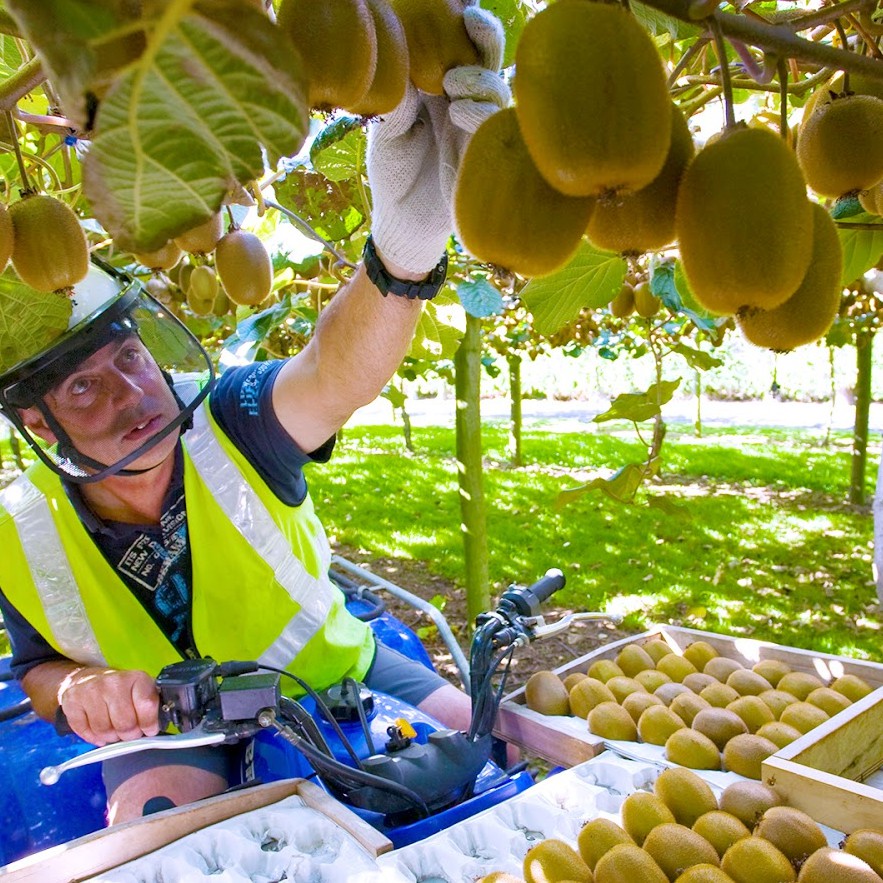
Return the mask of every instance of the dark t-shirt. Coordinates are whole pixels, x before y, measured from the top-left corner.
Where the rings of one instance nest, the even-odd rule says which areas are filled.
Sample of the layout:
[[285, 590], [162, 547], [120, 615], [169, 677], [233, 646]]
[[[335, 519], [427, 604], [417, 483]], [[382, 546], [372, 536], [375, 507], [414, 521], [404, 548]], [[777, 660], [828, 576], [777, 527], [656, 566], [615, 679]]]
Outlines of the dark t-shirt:
[[[159, 525], [136, 525], [99, 519], [87, 506], [78, 485], [64, 481], [65, 489], [79, 516], [101, 552], [166, 635], [184, 656], [199, 656], [199, 650], [193, 644], [190, 623], [192, 573], [183, 480], [183, 456], [180, 443], [175, 452], [175, 465]], [[225, 433], [244, 454], [280, 500], [290, 506], [301, 505], [307, 489], [302, 469], [305, 462], [326, 462], [334, 448], [334, 437], [309, 455], [303, 452], [280, 424], [270, 404], [273, 384], [283, 361], [271, 361], [230, 369], [220, 376], [208, 399], [213, 416]], [[18, 679], [37, 664], [62, 658], [9, 602], [0, 589], [0, 603], [13, 653], [11, 672]]]

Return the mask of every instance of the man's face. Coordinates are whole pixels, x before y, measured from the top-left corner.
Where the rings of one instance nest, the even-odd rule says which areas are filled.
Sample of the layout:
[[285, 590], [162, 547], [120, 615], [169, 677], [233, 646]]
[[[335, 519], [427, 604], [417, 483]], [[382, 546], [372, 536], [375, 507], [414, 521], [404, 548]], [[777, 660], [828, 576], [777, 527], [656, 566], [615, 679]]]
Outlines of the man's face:
[[[81, 363], [63, 380], [45, 394], [44, 402], [80, 453], [110, 466], [137, 449], [171, 422], [179, 413], [179, 406], [154, 359], [135, 334], [110, 342]], [[174, 431], [127, 468], [144, 469], [159, 465], [174, 449], [178, 434]], [[49, 443], [58, 441], [38, 410], [31, 407], [22, 413], [25, 425]]]

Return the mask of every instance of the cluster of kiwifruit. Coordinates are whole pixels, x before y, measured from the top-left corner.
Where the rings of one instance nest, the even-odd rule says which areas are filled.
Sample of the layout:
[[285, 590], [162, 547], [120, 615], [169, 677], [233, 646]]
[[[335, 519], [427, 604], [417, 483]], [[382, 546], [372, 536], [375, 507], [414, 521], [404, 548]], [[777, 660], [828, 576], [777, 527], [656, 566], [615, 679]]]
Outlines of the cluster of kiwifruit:
[[[188, 308], [196, 316], [223, 315], [229, 310], [229, 301], [237, 305], [256, 306], [265, 301], [271, 292], [273, 281], [272, 261], [266, 248], [258, 236], [232, 224], [225, 233], [222, 214], [218, 212], [204, 222], [174, 238], [153, 252], [135, 254], [136, 260], [155, 274], [147, 284], [148, 291], [160, 301], [169, 304], [171, 296], [166, 274], [173, 274], [172, 280], [185, 295]], [[205, 259], [214, 254], [214, 266]], [[189, 261], [182, 261], [185, 252], [191, 256]]]
[[619, 292], [611, 301], [609, 305], [610, 312], [615, 318], [624, 319], [636, 313], [641, 318], [649, 319], [656, 315], [661, 305], [661, 299], [652, 293], [651, 287], [647, 274], [631, 269], [627, 275]]
[[764, 659], [747, 668], [735, 660], [721, 655], [706, 641], [694, 641], [679, 654], [662, 638], [643, 643], [626, 644], [614, 659], [595, 660], [586, 672], [570, 673], [563, 680], [552, 671], [535, 672], [524, 687], [527, 707], [545, 714], [567, 714], [586, 719], [590, 733], [605, 739], [643, 742], [664, 747], [667, 760], [691, 769], [727, 770], [752, 779], [760, 779], [762, 761], [871, 691], [871, 686], [861, 678], [847, 673], [827, 685], [815, 674], [795, 670], [779, 659]]
[[65, 203], [50, 194], [26, 193], [22, 198], [8, 206], [0, 203], [0, 273], [11, 260], [14, 270], [22, 281], [37, 291], [67, 293], [87, 275], [89, 263], [89, 252], [86, 238], [75, 212]]
[[862, 829], [852, 832], [838, 849], [830, 847], [820, 826], [805, 812], [782, 805], [782, 799], [772, 788], [757, 782], [739, 782], [725, 787], [719, 800], [706, 782], [689, 770], [674, 768], [660, 773], [651, 790], [630, 793], [622, 804], [619, 822], [601, 816], [584, 823], [577, 837], [576, 847], [562, 839], [548, 838], [531, 847], [523, 861], [523, 879], [501, 871], [483, 876], [478, 883], [548, 883], [552, 881], [581, 881], [585, 883], [786, 883], [877, 883], [883, 875], [883, 830]]
[[431, 94], [443, 94], [443, 75], [452, 67], [479, 63], [478, 53], [470, 39], [463, 20], [462, 0], [336, 0], [332, 3], [319, 3], [314, 0], [281, 0], [276, 20], [302, 55], [308, 84], [308, 100], [312, 107], [324, 110], [339, 108], [364, 116], [372, 116], [392, 111], [402, 100], [409, 78], [418, 89]]

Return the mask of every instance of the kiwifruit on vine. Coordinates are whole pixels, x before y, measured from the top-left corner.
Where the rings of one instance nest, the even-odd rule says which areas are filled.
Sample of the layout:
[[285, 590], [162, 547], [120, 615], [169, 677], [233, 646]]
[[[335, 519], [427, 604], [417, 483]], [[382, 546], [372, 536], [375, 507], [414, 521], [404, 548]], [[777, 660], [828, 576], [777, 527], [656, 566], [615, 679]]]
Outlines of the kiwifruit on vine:
[[215, 249], [215, 267], [219, 278], [229, 299], [237, 305], [254, 306], [264, 301], [268, 296], [272, 288], [273, 278], [273, 267], [268, 251], [258, 236], [240, 228], [234, 228], [225, 234], [218, 243]]
[[48, 194], [31, 194], [10, 205], [9, 214], [13, 229], [11, 262], [21, 280], [36, 290], [44, 292], [69, 290], [87, 275], [89, 264], [89, 252], [86, 238], [75, 212], [64, 202]]
[[308, 101], [311, 107], [324, 110], [349, 107], [359, 101], [367, 92], [373, 79], [377, 60], [377, 43], [373, 19], [365, 0], [335, 0], [331, 2], [316, 2], [312, 0], [282, 0], [278, 10], [277, 23], [299, 51], [303, 61], [308, 83]]
[[347, 108], [350, 112], [368, 117], [390, 112], [401, 102], [409, 79], [409, 57], [404, 28], [388, 0], [366, 0], [374, 25], [377, 47], [377, 57], [374, 75], [367, 93]]
[[796, 154], [808, 186], [819, 195], [836, 198], [845, 194], [869, 189], [883, 179], [883, 99], [868, 95], [840, 95], [818, 103], [800, 126]]
[[535, 167], [522, 137], [514, 109], [510, 107], [499, 111], [485, 120], [472, 137], [464, 154], [457, 178], [454, 199], [455, 224], [458, 236], [465, 249], [479, 260], [498, 265], [525, 276], [536, 276], [550, 273], [565, 264], [578, 247], [595, 203], [590, 198], [567, 196], [551, 187]]
[[611, 314], [616, 318], [622, 319], [626, 318], [634, 312], [635, 306], [635, 294], [633, 286], [625, 281], [618, 294], [614, 297], [609, 306]]
[[745, 338], [756, 345], [780, 352], [785, 352], [823, 337], [833, 323], [839, 311], [842, 290], [841, 277], [843, 266], [842, 248], [835, 224], [823, 206], [813, 203], [813, 250], [805, 277], [793, 295], [781, 305], [770, 310], [747, 308], [737, 313], [737, 323]]
[[659, 298], [652, 293], [650, 283], [646, 281], [637, 284], [634, 288], [634, 301], [635, 311], [641, 318], [651, 318], [658, 312], [661, 302]]
[[201, 265], [194, 268], [190, 276], [187, 292], [187, 304], [195, 314], [201, 316], [210, 315], [213, 311], [214, 305], [220, 286], [214, 269], [207, 265]]
[[404, 28], [409, 52], [411, 82], [421, 91], [439, 95], [443, 93], [443, 80], [445, 73], [453, 67], [480, 64], [480, 58], [476, 48], [469, 37], [463, 18], [463, 0], [391, 0], [392, 5]]
[[222, 212], [216, 212], [205, 221], [174, 238], [174, 243], [184, 252], [200, 255], [206, 255], [211, 253], [224, 232], [224, 224]]
[[589, 241], [598, 248], [620, 253], [635, 254], [661, 249], [675, 240], [675, 209], [679, 184], [685, 170], [695, 153], [694, 143], [686, 118], [677, 107], [673, 105], [670, 147], [662, 169], [649, 185], [631, 194], [623, 194], [599, 200], [588, 225], [587, 234]]
[[805, 276], [813, 247], [813, 209], [806, 193], [806, 185], [794, 154], [780, 137], [767, 129], [736, 126], [702, 149], [688, 166], [679, 187], [676, 211], [676, 229], [683, 269], [694, 298], [708, 311], [723, 315], [735, 314], [744, 307], [773, 309], [794, 294]]
[[553, 187], [570, 196], [604, 197], [637, 191], [650, 184], [661, 171], [669, 148], [672, 112], [665, 68], [649, 34], [623, 6], [583, 0], [558, 0], [528, 20], [516, 50], [516, 74], [514, 86], [518, 119], [526, 145], [539, 171]]
[[150, 252], [134, 253], [136, 260], [143, 266], [155, 272], [168, 271], [177, 265], [183, 255], [181, 247], [173, 240], [169, 240], [159, 248]]
[[11, 217], [8, 208], [4, 203], [0, 203], [0, 272], [5, 269], [11, 259], [14, 242], [14, 230]]
[[883, 215], [883, 180], [872, 187], [859, 193], [858, 198], [861, 205], [864, 210], [869, 213], [879, 215]]

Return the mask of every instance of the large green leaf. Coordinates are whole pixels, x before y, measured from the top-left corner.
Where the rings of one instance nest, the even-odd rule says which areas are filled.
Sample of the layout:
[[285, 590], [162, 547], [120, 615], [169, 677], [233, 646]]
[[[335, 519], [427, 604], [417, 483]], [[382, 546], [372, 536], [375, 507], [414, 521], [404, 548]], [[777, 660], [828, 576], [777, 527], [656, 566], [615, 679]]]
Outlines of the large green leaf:
[[864, 230], [850, 230], [845, 226], [837, 227], [843, 249], [843, 257], [844, 263], [841, 281], [843, 285], [849, 285], [878, 263], [883, 253], [883, 224], [880, 232]]
[[51, 292], [39, 292], [22, 282], [9, 266], [0, 276], [0, 371], [5, 371], [16, 363], [39, 352], [67, 329], [72, 311], [72, 305], [69, 297]]
[[617, 396], [607, 411], [597, 415], [593, 418], [593, 422], [602, 422], [619, 419], [639, 422], [654, 418], [660, 413], [662, 405], [670, 401], [682, 379], [668, 381], [663, 381], [651, 385], [645, 393], [623, 394]]
[[446, 287], [435, 300], [427, 303], [421, 315], [408, 355], [414, 359], [425, 359], [431, 361], [453, 358], [465, 331], [465, 315], [455, 295]]
[[563, 268], [549, 275], [532, 279], [526, 284], [521, 293], [522, 300], [533, 316], [536, 329], [541, 334], [551, 334], [575, 319], [583, 308], [596, 309], [607, 305], [621, 288], [627, 269], [625, 260], [609, 252], [599, 251], [583, 240], [572, 260]]
[[310, 152], [310, 159], [315, 169], [332, 181], [358, 180], [364, 173], [366, 145], [366, 132], [359, 119], [350, 117], [342, 117], [323, 129], [312, 144]]
[[325, 239], [336, 242], [348, 239], [364, 222], [365, 216], [361, 208], [362, 203], [358, 188], [353, 181], [346, 180], [338, 182], [331, 181], [319, 172], [301, 166], [289, 171], [284, 180], [273, 186], [279, 203], [309, 223], [313, 230]]
[[174, 12], [189, 4], [175, 3], [168, 5], [155, 39], [162, 41], [148, 50], [137, 64], [123, 73], [102, 102], [96, 118], [95, 137], [86, 158], [84, 181], [96, 214], [121, 247], [139, 252], [152, 249], [217, 212], [227, 192], [260, 176], [264, 170], [264, 150], [270, 165], [301, 148], [307, 128], [304, 75], [299, 57], [288, 40], [261, 12], [238, 0], [202, 0], [185, 17], [174, 19]]
[[503, 62], [503, 68], [508, 67], [514, 63], [515, 53], [519, 39], [528, 19], [533, 13], [533, 8], [522, 0], [481, 0], [480, 5], [495, 15], [502, 23], [505, 34], [505, 46]]
[[469, 315], [478, 318], [482, 318], [493, 315], [497, 315], [503, 312], [503, 301], [501, 293], [484, 275], [479, 274], [474, 277], [457, 285], [457, 293], [464, 308]]
[[618, 470], [609, 478], [596, 478], [581, 486], [561, 491], [556, 498], [555, 507], [560, 508], [573, 502], [588, 492], [599, 490], [618, 502], [633, 503], [636, 494], [648, 473], [645, 464], [628, 464]]

